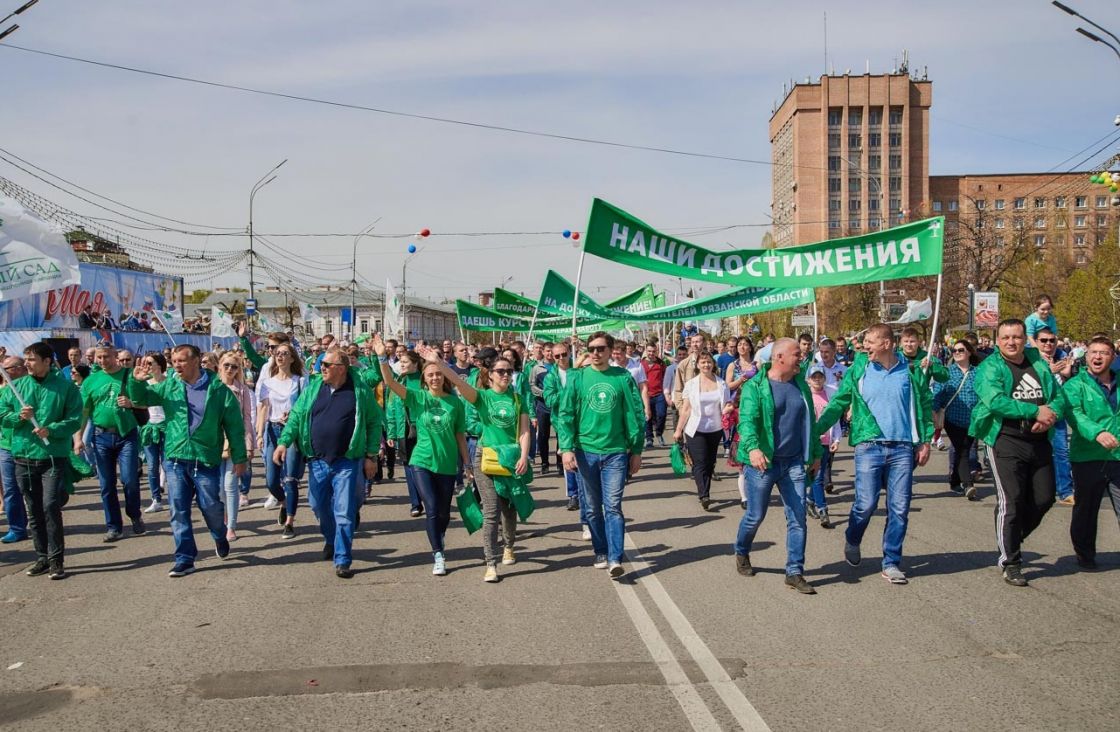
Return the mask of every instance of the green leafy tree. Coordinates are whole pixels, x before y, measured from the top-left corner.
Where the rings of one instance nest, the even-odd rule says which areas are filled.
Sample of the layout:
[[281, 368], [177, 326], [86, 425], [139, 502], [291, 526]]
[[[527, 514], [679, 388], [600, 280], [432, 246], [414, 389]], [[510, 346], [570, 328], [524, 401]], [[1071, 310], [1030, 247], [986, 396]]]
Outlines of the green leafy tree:
[[1078, 339], [1085, 339], [1097, 331], [1115, 333], [1118, 316], [1118, 303], [1112, 293], [1120, 294], [1120, 252], [1114, 235], [1095, 249], [1090, 264], [1074, 272], [1069, 278], [1060, 296], [1056, 301], [1056, 315], [1059, 319], [1059, 329], [1062, 334]]

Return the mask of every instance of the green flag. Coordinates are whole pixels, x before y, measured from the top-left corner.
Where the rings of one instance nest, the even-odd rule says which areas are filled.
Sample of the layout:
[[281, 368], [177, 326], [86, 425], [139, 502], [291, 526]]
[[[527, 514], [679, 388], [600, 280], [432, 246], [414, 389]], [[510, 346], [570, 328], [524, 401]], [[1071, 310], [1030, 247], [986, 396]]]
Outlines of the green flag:
[[532, 317], [536, 309], [536, 303], [530, 299], [496, 286], [494, 290], [494, 310], [504, 314], [509, 314], [521, 317]]
[[501, 313], [491, 309], [461, 300], [456, 300], [456, 308], [459, 325], [462, 329], [469, 330], [490, 332], [509, 331], [530, 331], [531, 320]]
[[[573, 305], [575, 298], [575, 287], [567, 280], [553, 270], [549, 270], [544, 283], [538, 303], [539, 312], [554, 315], [565, 315], [570, 318], [572, 314]], [[616, 318], [618, 314], [603, 306], [598, 304], [581, 291], [579, 295], [578, 318], [598, 318], [611, 319]]]
[[791, 287], [829, 287], [939, 274], [942, 269], [943, 217], [927, 219], [868, 234], [795, 247], [714, 252], [690, 243], [673, 239], [607, 202], [595, 198], [584, 240], [584, 252], [629, 266], [688, 279], [742, 286]]
[[[659, 306], [657, 301], [659, 296], [654, 290], [652, 286], [648, 284], [607, 303], [603, 306], [610, 310], [621, 313], [636, 313], [653, 309]], [[661, 304], [663, 304], [663, 292], [660, 296], [662, 299]]]

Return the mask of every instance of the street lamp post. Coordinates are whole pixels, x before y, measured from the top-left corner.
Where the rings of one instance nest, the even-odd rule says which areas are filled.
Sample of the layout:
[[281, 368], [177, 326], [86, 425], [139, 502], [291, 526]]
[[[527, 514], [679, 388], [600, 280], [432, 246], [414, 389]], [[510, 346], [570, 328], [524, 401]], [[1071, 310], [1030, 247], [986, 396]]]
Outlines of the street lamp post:
[[[1118, 44], [1120, 44], [1120, 38], [1110, 31], [1084, 16], [1070, 7], [1056, 0], [1052, 0], [1052, 5], [1070, 15], [1078, 18], [1111, 37]], [[1120, 58], [1120, 48], [1097, 35], [1081, 27], [1077, 27], [1076, 32], [1092, 40], [1108, 47]]]
[[352, 265], [352, 278], [351, 283], [352, 299], [350, 317], [350, 339], [353, 343], [355, 325], [357, 321], [356, 316], [356, 250], [358, 242], [360, 238], [371, 233], [376, 225], [382, 219], [379, 216], [375, 221], [368, 225], [355, 236], [353, 242]]
[[401, 307], [400, 314], [404, 340], [407, 342], [409, 337], [408, 320], [407, 278], [407, 267], [411, 260], [421, 253], [422, 249], [418, 247], [416, 251], [406, 257], [402, 264], [402, 280]]
[[[2, 19], [0, 19], [0, 25], [15, 16], [20, 15], [38, 2], [38, 0], [29, 0], [16, 10], [11, 12]], [[14, 24], [0, 32], [0, 40], [15, 32], [21, 26]]]
[[272, 182], [276, 177], [275, 172], [288, 161], [284, 159], [256, 182], [252, 188], [249, 199], [249, 224], [248, 228], [249, 242], [249, 282], [250, 298], [255, 300], [254, 269], [254, 257], [253, 210], [253, 204], [256, 193], [262, 188]]

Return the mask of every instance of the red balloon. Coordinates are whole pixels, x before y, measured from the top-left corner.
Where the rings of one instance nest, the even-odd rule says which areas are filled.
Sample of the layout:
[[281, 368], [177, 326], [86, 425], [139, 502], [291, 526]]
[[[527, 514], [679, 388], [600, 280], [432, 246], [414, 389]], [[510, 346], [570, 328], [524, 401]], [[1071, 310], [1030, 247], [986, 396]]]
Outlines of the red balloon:
[[431, 233], [429, 229], [427, 228], [422, 228], [419, 233], [421, 237], [428, 237]]
[[578, 232], [573, 232], [571, 238], [574, 240], [579, 240], [580, 238], [580, 233]]

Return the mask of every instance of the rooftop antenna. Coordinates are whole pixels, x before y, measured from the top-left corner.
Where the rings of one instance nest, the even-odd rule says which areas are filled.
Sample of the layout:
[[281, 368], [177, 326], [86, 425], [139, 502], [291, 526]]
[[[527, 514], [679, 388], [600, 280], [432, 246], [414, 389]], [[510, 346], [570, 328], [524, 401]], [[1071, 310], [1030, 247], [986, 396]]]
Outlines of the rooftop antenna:
[[870, 75], [870, 63], [869, 59], [865, 59], [865, 73], [866, 75]]

